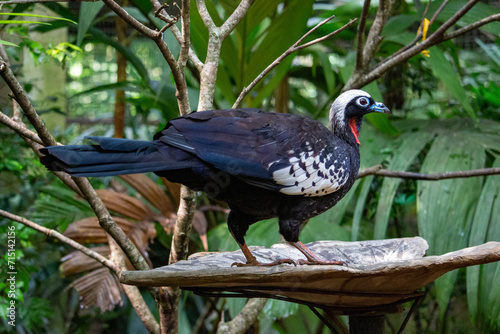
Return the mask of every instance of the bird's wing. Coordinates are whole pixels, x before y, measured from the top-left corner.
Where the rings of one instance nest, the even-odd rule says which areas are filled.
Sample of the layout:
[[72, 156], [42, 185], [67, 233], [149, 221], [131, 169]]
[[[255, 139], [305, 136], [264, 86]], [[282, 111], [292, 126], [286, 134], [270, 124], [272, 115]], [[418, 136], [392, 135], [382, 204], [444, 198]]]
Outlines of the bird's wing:
[[172, 120], [163, 131], [154, 136], [162, 151], [161, 145], [173, 146], [194, 154], [200, 159], [222, 171], [241, 178], [246, 182], [259, 187], [278, 191], [291, 195], [319, 196], [331, 193], [339, 189], [348, 180], [350, 168], [350, 158], [346, 144], [319, 123], [297, 115], [268, 113], [255, 109], [235, 109], [198, 112]]

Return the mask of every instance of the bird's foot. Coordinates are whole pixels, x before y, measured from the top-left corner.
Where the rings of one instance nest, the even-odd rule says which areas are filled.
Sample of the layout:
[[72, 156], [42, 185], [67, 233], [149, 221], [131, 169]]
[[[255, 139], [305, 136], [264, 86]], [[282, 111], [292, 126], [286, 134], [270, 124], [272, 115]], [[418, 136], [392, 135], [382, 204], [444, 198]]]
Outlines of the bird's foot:
[[248, 266], [273, 266], [283, 264], [291, 264], [295, 266], [298, 264], [294, 261], [290, 259], [281, 259], [268, 263], [262, 263], [253, 258], [252, 260], [245, 262], [247, 263], [234, 262], [231, 266], [243, 267]]
[[342, 266], [347, 264], [343, 261], [328, 261], [317, 259], [305, 260], [301, 259], [297, 261], [298, 266], [299, 265], [337, 265]]
[[324, 260], [309, 250], [302, 242], [299, 241], [290, 243], [293, 246], [297, 248], [300, 252], [304, 254], [307, 259], [308, 260], [304, 260], [302, 259], [297, 261], [297, 264], [302, 265], [345, 265], [347, 264], [343, 261], [330, 261]]

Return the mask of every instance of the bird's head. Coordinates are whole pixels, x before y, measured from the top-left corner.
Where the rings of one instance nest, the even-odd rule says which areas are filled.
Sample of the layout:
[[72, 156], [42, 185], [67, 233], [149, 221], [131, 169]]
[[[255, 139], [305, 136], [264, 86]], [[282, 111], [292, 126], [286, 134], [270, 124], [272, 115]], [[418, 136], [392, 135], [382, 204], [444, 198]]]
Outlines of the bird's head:
[[353, 89], [355, 90], [349, 90], [341, 94], [333, 103], [330, 110], [330, 120], [333, 132], [343, 139], [353, 144], [356, 143], [360, 146], [359, 137], [359, 133], [363, 116], [371, 112], [390, 113], [389, 109], [384, 104], [379, 102], [375, 102], [369, 94], [362, 90]]

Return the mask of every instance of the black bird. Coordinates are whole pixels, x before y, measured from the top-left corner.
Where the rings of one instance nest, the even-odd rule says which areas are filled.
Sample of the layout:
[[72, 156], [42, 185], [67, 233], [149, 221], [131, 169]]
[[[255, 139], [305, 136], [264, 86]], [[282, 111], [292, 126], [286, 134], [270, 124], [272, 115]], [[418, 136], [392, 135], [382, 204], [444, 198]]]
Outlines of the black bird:
[[340, 95], [332, 104], [330, 112], [331, 131], [318, 122], [299, 115], [269, 113], [256, 109], [236, 109], [199, 111], [171, 120], [162, 131], [156, 134], [152, 142], [102, 137], [88, 137], [98, 145], [79, 145], [57, 146], [43, 148], [41, 161], [49, 170], [66, 172], [74, 176], [90, 177], [152, 172], [173, 182], [181, 183], [197, 191], [203, 191], [213, 198], [227, 202], [229, 208], [228, 227], [247, 259], [246, 265], [271, 265], [294, 262], [286, 259], [264, 264], [257, 261], [245, 244], [244, 237], [250, 225], [264, 219], [279, 217], [279, 231], [287, 241], [301, 251], [307, 259], [299, 264], [344, 264], [339, 261], [324, 261], [305, 247], [298, 239], [303, 224], [309, 219], [334, 206], [348, 191], [356, 179], [360, 164], [358, 136], [364, 114], [375, 112], [390, 112], [384, 104], [375, 102], [368, 93], [361, 90], [350, 90]]

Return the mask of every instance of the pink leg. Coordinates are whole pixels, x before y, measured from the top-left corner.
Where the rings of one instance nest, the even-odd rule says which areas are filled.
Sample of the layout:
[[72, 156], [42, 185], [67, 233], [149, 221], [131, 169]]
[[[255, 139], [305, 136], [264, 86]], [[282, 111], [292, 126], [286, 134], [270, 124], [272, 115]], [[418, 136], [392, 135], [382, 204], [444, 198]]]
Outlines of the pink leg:
[[289, 243], [295, 247], [306, 256], [307, 260], [300, 260], [296, 262], [300, 265], [345, 265], [345, 262], [341, 261], [327, 261], [320, 258], [306, 247], [302, 242], [299, 241], [292, 243]]
[[231, 266], [236, 266], [240, 267], [245, 266], [273, 266], [286, 263], [296, 265], [296, 264], [293, 260], [289, 259], [282, 259], [274, 261], [270, 263], [262, 263], [258, 261], [257, 260], [253, 255], [247, 246], [246, 243], [241, 244], [237, 243], [241, 249], [247, 260], [247, 262], [245, 263], [234, 262]]

